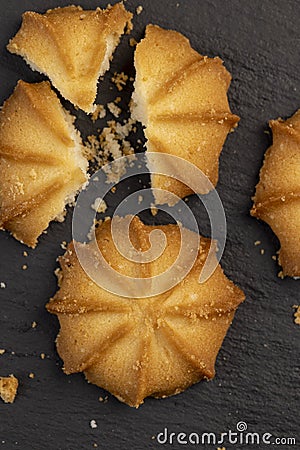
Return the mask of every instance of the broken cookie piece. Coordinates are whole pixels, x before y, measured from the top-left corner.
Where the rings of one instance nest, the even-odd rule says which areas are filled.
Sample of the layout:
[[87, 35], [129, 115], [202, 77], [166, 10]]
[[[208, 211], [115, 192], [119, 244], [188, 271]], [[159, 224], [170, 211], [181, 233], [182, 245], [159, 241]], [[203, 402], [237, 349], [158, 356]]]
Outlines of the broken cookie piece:
[[[201, 55], [192, 48], [188, 39], [176, 31], [166, 30], [154, 25], [147, 25], [145, 38], [136, 46], [135, 57], [136, 76], [132, 110], [133, 118], [139, 121], [144, 125], [148, 152], [158, 152], [176, 156], [191, 163], [202, 171], [215, 187], [218, 180], [219, 157], [228, 133], [236, 126], [239, 119], [236, 115], [232, 114], [228, 102], [227, 93], [231, 80], [231, 76], [218, 57], [210, 58]], [[176, 179], [182, 170], [175, 159], [172, 166], [168, 161], [167, 168], [175, 178], [163, 176], [158, 174], [163, 167], [158, 167], [156, 162], [152, 165], [149, 158], [149, 170], [153, 173], [151, 179], [153, 188], [159, 188], [177, 195], [181, 198], [194, 192], [191, 188]], [[157, 204], [168, 202], [168, 196], [156, 191], [155, 195]], [[198, 193], [203, 194], [212, 189], [212, 185], [200, 187]]]
[[270, 125], [273, 135], [273, 143], [266, 153], [263, 165], [260, 172], [260, 180], [256, 187], [256, 192], [253, 199], [254, 203], [251, 211], [251, 215], [266, 222], [272, 229], [279, 239], [281, 246], [278, 259], [279, 263], [282, 267], [282, 276], [300, 277], [300, 109], [294, 115], [285, 121], [280, 118], [277, 120], [271, 120]]
[[103, 10], [99, 8], [95, 10], [84, 10], [79, 6], [70, 6], [48, 10], [44, 15], [34, 12], [24, 12], [22, 26], [13, 39], [11, 39], [7, 47], [10, 52], [22, 56], [32, 69], [47, 75], [54, 86], [59, 90], [63, 97], [70, 101], [76, 106], [88, 113], [92, 113], [94, 109], [94, 102], [96, 97], [98, 79], [109, 69], [110, 59], [127, 25], [130, 26], [132, 14], [124, 9], [122, 2]]
[[87, 173], [88, 163], [83, 155], [84, 149], [80, 135], [73, 124], [74, 118], [64, 109], [55, 93], [51, 88], [49, 82], [29, 84], [19, 80], [14, 92], [4, 104], [0, 112], [0, 228], [10, 231], [15, 238], [29, 246], [35, 248], [38, 238], [47, 227], [52, 220], [64, 221], [65, 206], [74, 202], [74, 197], [87, 181], [88, 177]]

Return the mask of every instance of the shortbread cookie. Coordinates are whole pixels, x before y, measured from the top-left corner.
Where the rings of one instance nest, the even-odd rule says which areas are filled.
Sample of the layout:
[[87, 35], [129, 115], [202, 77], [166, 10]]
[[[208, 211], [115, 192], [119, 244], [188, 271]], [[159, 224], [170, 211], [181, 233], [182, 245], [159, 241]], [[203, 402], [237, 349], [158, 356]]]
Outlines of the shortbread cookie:
[[61, 105], [49, 82], [30, 84], [19, 81], [15, 91], [5, 103], [0, 112], [0, 228], [9, 230], [15, 238], [31, 247], [35, 247], [38, 238], [52, 220], [64, 221], [65, 206], [73, 202], [76, 194], [87, 181], [87, 161], [83, 154], [84, 149], [79, 132], [75, 128], [73, 124], [74, 119]]
[[[131, 406], [138, 407], [147, 396], [164, 397], [178, 393], [202, 379], [211, 379], [215, 373], [215, 360], [238, 306], [244, 299], [244, 293], [226, 277], [219, 264], [211, 277], [203, 284], [199, 284], [199, 275], [207, 257], [211, 242], [207, 239], [201, 238], [195, 264], [186, 277], [181, 282], [162, 294], [146, 298], [133, 298], [117, 295], [107, 291], [91, 280], [83, 269], [78, 259], [73, 243], [70, 244], [64, 256], [60, 258], [61, 269], [58, 274], [60, 288], [54, 297], [47, 306], [48, 311], [58, 316], [61, 328], [57, 340], [57, 349], [64, 362], [64, 371], [68, 374], [78, 372], [84, 372], [88, 380], [109, 391], [119, 399]], [[111, 220], [106, 220], [96, 231], [96, 237], [99, 248], [111, 267], [124, 275], [132, 277], [153, 277], [166, 270], [176, 259], [181, 247], [180, 230], [178, 225], [154, 226], [146, 226], [136, 217], [132, 220], [130, 230], [132, 243], [136, 249], [145, 251], [149, 249], [149, 233], [154, 230], [160, 230], [166, 235], [166, 246], [162, 255], [153, 262], [142, 264], [130, 261], [119, 254], [114, 245], [111, 232]], [[195, 237], [193, 231], [183, 230], [192, 241]], [[121, 223], [125, 219], [113, 218]]]
[[[228, 102], [227, 93], [231, 79], [229, 72], [224, 67], [220, 58], [210, 58], [201, 55], [191, 48], [189, 41], [181, 34], [175, 31], [166, 30], [154, 25], [148, 25], [146, 29], [146, 36], [137, 46], [135, 53], [135, 65], [136, 71], [135, 90], [133, 94], [133, 117], [141, 122], [145, 127], [145, 135], [147, 139], [147, 151], [165, 153], [183, 158], [197, 167], [206, 175], [215, 187], [218, 180], [219, 157], [227, 135], [236, 125], [239, 118], [231, 113]], [[194, 192], [191, 189], [175, 179], [165, 177], [158, 175], [152, 175], [152, 187], [172, 192], [182, 198]], [[167, 168], [175, 177], [185, 170], [175, 162]], [[199, 179], [199, 193], [207, 193], [212, 186], [202, 186]], [[156, 194], [156, 203], [164, 203], [168, 196]], [[150, 166], [151, 171], [156, 172], [163, 168], [156, 164]]]
[[285, 121], [281, 119], [269, 121], [273, 134], [273, 145], [267, 150], [263, 166], [260, 172], [260, 180], [256, 188], [256, 193], [253, 199], [254, 203], [251, 214], [267, 223], [278, 237], [281, 247], [279, 254], [279, 263], [282, 267], [284, 276], [300, 277], [300, 109], [293, 116]]
[[31, 68], [47, 75], [54, 86], [59, 90], [63, 97], [70, 101], [76, 106], [88, 113], [93, 112], [98, 80], [109, 68], [111, 57], [127, 24], [130, 24], [132, 14], [125, 9], [121, 2], [107, 9], [84, 10], [79, 6], [70, 6], [49, 10], [44, 14], [39, 14], [35, 12], [24, 12], [22, 26], [16, 35], [8, 44], [8, 50], [23, 57]]

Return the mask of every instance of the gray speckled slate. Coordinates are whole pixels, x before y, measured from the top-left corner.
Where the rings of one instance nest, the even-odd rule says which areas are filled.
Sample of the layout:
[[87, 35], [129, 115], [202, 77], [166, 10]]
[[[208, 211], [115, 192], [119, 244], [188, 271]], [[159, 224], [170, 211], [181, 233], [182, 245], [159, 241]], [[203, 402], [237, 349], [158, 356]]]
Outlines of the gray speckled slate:
[[[57, 255], [64, 253], [60, 246], [61, 241], [70, 239], [71, 210], [64, 224], [52, 223], [35, 251], [29, 250], [27, 259], [22, 254], [27, 249], [4, 232], [0, 232], [0, 279], [8, 286], [0, 291], [0, 347], [7, 351], [0, 359], [0, 375], [14, 373], [20, 380], [19, 394], [13, 406], [0, 403], [0, 448], [30, 450], [65, 450], [92, 449], [95, 442], [101, 449], [149, 449], [161, 446], [153, 438], [167, 426], [169, 432], [225, 432], [229, 429], [235, 430], [237, 421], [246, 421], [249, 431], [295, 437], [298, 443], [294, 446], [275, 446], [281, 448], [300, 448], [299, 423], [299, 344], [300, 328], [293, 323], [293, 305], [300, 303], [299, 282], [289, 279], [282, 280], [277, 277], [278, 267], [271, 257], [278, 249], [278, 241], [269, 228], [249, 216], [251, 201], [264, 153], [272, 140], [266, 132], [268, 119], [289, 116], [300, 106], [299, 81], [300, 3], [296, 0], [281, 1], [277, 0], [170, 0], [166, 1], [128, 0], [127, 5], [132, 12], [140, 3], [145, 9], [135, 20], [134, 36], [139, 40], [147, 23], [154, 23], [180, 31], [189, 37], [194, 48], [204, 54], [221, 56], [234, 77], [229, 93], [232, 110], [242, 118], [238, 129], [229, 136], [221, 157], [218, 190], [225, 207], [228, 223], [228, 240], [222, 264], [227, 274], [245, 290], [247, 299], [238, 312], [217, 360], [217, 375], [213, 381], [197, 384], [181, 395], [162, 400], [148, 399], [139, 410], [132, 409], [108, 395], [108, 403], [99, 403], [98, 398], [107, 394], [102, 390], [85, 382], [82, 375], [65, 376], [61, 370], [61, 362], [55, 350], [54, 340], [58, 330], [57, 320], [45, 311], [44, 306], [56, 289], [56, 280], [53, 274]], [[6, 52], [5, 45], [18, 29], [23, 10], [43, 11], [51, 7], [66, 5], [69, 1], [51, 0], [43, 2], [36, 0], [0, 0], [0, 104], [9, 96], [19, 78], [34, 82], [44, 78], [32, 72], [22, 59]], [[132, 51], [125, 37], [112, 64], [112, 69], [133, 74]], [[92, 130], [83, 113], [78, 113], [77, 124], [85, 136]], [[271, 446], [257, 445], [224, 445], [228, 449], [263, 449]], [[73, 0], [85, 7], [106, 6], [103, 1]], [[97, 99], [102, 102], [116, 98], [117, 90], [107, 90]], [[91, 419], [97, 420], [98, 428], [90, 429]], [[197, 448], [215, 448], [219, 446], [205, 444]], [[256, 240], [263, 242], [259, 248], [253, 245]], [[36, 373], [34, 380], [27, 377], [30, 372]], [[33, 321], [38, 322], [35, 330], [30, 326]], [[42, 352], [48, 356], [43, 360], [39, 357]], [[110, 86], [107, 76], [103, 86]], [[260, 248], [265, 249], [265, 255], [260, 255]], [[130, 99], [130, 89], [124, 96]], [[26, 262], [28, 270], [21, 270]], [[177, 443], [173, 448], [183, 447]]]

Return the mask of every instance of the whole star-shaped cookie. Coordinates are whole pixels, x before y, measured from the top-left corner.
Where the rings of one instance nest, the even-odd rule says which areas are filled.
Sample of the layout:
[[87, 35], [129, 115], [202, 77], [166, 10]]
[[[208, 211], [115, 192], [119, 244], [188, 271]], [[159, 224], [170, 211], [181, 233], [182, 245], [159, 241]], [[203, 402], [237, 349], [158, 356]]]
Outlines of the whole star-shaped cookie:
[[[186, 277], [167, 291], [159, 295], [146, 298], [123, 297], [107, 291], [90, 279], [81, 266], [74, 247], [74, 243], [70, 243], [64, 256], [60, 258], [61, 269], [58, 274], [60, 288], [46, 308], [58, 316], [61, 328], [57, 340], [58, 351], [64, 362], [65, 373], [84, 372], [88, 380], [109, 391], [122, 401], [137, 408], [147, 396], [163, 397], [178, 393], [204, 378], [209, 379], [213, 377], [216, 357], [239, 304], [244, 300], [244, 293], [226, 277], [219, 264], [209, 279], [205, 283], [199, 284], [199, 276], [207, 257], [211, 243], [208, 239], [201, 238], [194, 265]], [[97, 243], [105, 259], [113, 269], [127, 276], [152, 278], [168, 269], [176, 260], [181, 246], [181, 229], [178, 225], [152, 226], [145, 225], [136, 217], [131, 221], [130, 238], [133, 246], [140, 251], [148, 251], [150, 244], [149, 235], [154, 229], [162, 231], [166, 238], [166, 244], [161, 256], [149, 263], [138, 264], [119, 254], [113, 242], [111, 231], [111, 220], [104, 221], [96, 231]], [[184, 228], [184, 233], [193, 240], [195, 233]], [[79, 244], [88, 246], [92, 244]]]

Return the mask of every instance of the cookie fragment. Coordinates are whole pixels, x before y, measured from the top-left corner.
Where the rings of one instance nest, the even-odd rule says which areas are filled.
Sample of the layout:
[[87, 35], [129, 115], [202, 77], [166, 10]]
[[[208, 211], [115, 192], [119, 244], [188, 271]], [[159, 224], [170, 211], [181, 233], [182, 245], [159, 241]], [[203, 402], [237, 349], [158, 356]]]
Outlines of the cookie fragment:
[[76, 106], [88, 113], [92, 113], [94, 109], [94, 102], [96, 97], [98, 79], [109, 69], [111, 57], [127, 25], [131, 22], [132, 14], [125, 10], [123, 3], [119, 3], [104, 10], [98, 8], [94, 10], [84, 10], [79, 6], [70, 6], [48, 10], [44, 15], [32, 11], [24, 13], [22, 25], [15, 37], [11, 39], [7, 47], [10, 52], [22, 56], [32, 69], [47, 75], [54, 86], [59, 90], [63, 97], [70, 101]]
[[5, 403], [13, 403], [15, 399], [17, 393], [18, 385], [18, 379], [12, 375], [8, 377], [0, 377], [0, 396]]
[[[154, 25], [147, 25], [145, 38], [137, 45], [135, 52], [135, 66], [136, 70], [135, 89], [132, 98], [132, 110], [133, 118], [139, 121], [144, 125], [148, 152], [154, 152], [165, 153], [183, 158], [197, 167], [206, 175], [215, 187], [218, 180], [219, 157], [228, 133], [236, 126], [239, 119], [236, 115], [232, 114], [228, 102], [227, 93], [231, 80], [231, 76], [224, 66], [220, 58], [210, 58], [201, 55], [192, 48], [188, 39], [176, 31], [166, 30]], [[194, 192], [192, 189], [176, 179], [155, 174], [151, 176], [152, 187], [172, 192], [182, 198]], [[169, 203], [168, 194], [155, 192], [156, 203]], [[182, 169], [174, 162], [174, 167], [168, 167], [173, 176], [177, 179]], [[165, 167], [157, 167], [157, 164], [151, 165], [149, 160], [150, 171], [157, 172]], [[207, 193], [209, 188], [199, 186], [199, 193]]]
[[256, 192], [253, 199], [254, 203], [251, 211], [251, 215], [266, 222], [272, 229], [279, 239], [281, 246], [278, 259], [279, 263], [282, 267], [282, 276], [300, 277], [300, 109], [292, 117], [286, 120], [279, 119], [270, 121], [270, 125], [273, 135], [273, 143], [266, 153], [263, 165], [260, 172], [260, 180], [256, 187]]
[[87, 181], [88, 177], [87, 173], [88, 163], [83, 155], [84, 151], [80, 135], [73, 124], [74, 118], [62, 106], [58, 98], [50, 86], [49, 82], [31, 84], [19, 81], [12, 95], [4, 104], [0, 112], [0, 228], [10, 231], [16, 239], [31, 247], [35, 247], [39, 236], [47, 229], [50, 221], [54, 220], [63, 221], [65, 213], [65, 206], [74, 202], [75, 196]]

